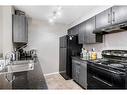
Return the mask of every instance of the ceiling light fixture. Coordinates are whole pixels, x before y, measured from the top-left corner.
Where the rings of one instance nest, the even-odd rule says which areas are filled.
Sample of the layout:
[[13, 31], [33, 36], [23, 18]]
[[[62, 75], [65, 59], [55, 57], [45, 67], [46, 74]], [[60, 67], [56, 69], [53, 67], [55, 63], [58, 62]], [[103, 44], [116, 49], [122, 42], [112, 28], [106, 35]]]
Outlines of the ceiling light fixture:
[[54, 20], [57, 18], [55, 14], [53, 17]]
[[60, 17], [62, 13], [59, 11], [58, 10], [57, 15]]
[[52, 16], [49, 20], [50, 23], [53, 23], [55, 19], [58, 19], [56, 18], [61, 17], [62, 13], [61, 11], [62, 7], [60, 6], [59, 5], [55, 11], [53, 11], [53, 15]]
[[57, 9], [59, 11], [63, 8], [60, 6], [58, 6]]
[[52, 23], [55, 21], [53, 19], [49, 19], [49, 22]]

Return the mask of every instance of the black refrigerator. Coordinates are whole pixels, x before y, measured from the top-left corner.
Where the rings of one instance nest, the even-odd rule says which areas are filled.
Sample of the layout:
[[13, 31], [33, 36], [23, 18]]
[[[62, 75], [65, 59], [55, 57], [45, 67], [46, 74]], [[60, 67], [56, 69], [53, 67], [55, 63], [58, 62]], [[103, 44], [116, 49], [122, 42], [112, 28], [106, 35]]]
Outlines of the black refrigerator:
[[68, 35], [60, 37], [60, 49], [58, 50], [60, 50], [59, 54], [60, 52], [59, 57], [59, 72], [63, 77], [63, 78], [67, 80], [72, 78], [72, 60], [71, 56], [80, 56], [80, 54], [82, 46], [81, 44], [78, 44], [78, 36], [71, 36]]

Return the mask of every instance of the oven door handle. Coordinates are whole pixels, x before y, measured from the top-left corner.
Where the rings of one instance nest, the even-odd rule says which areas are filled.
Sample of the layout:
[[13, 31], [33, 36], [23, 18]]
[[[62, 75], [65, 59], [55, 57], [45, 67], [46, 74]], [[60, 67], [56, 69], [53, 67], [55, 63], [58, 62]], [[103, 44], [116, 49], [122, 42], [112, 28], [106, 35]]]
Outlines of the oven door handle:
[[110, 84], [97, 77], [96, 76], [92, 76], [93, 78], [99, 81], [100, 81], [105, 84], [111, 87], [114, 86]]
[[94, 65], [95, 69], [96, 68], [102, 69], [108, 72], [113, 73], [119, 75], [123, 73], [113, 71], [108, 69], [102, 68], [104, 67], [99, 67], [98, 65], [98, 67]]

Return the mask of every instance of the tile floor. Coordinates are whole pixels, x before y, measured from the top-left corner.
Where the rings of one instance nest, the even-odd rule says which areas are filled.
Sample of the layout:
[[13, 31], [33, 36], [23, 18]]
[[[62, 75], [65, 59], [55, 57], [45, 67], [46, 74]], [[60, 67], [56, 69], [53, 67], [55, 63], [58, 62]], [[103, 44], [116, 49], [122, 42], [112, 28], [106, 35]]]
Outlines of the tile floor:
[[49, 90], [52, 90], [50, 89], [55, 90], [63, 90], [61, 89], [66, 90], [83, 90], [83, 88], [82, 88], [72, 80], [66, 80], [59, 74], [55, 74], [51, 75], [45, 76], [46, 82]]

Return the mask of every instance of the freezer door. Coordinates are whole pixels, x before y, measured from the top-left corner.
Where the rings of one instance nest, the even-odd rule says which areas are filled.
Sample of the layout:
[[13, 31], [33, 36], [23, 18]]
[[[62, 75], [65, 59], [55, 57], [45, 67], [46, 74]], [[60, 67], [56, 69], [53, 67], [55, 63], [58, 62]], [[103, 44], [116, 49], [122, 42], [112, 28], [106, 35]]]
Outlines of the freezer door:
[[60, 38], [60, 47], [67, 47], [67, 37], [65, 36], [61, 37]]
[[66, 57], [67, 49], [65, 48], [60, 48], [60, 59], [59, 70], [61, 74], [66, 74]]

